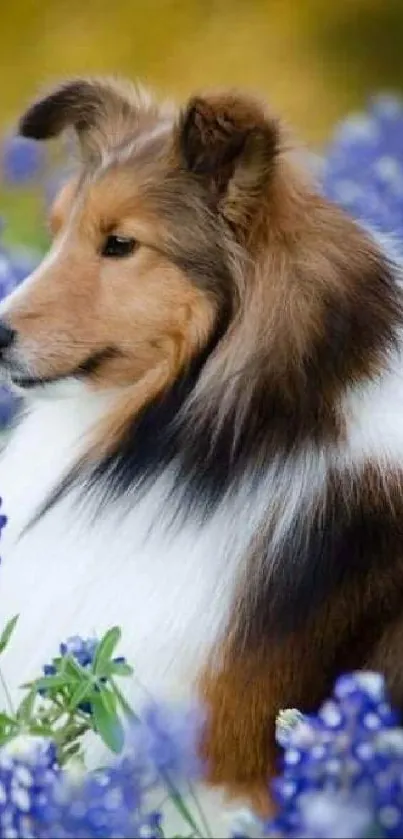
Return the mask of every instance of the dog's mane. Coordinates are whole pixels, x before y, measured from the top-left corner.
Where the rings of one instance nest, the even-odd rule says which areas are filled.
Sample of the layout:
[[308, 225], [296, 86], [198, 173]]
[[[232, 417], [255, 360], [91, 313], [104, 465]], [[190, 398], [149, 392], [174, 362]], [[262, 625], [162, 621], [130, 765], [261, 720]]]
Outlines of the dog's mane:
[[[171, 465], [175, 476], [172, 489], [182, 510], [196, 509], [203, 518], [248, 476], [263, 474], [274, 457], [287, 457], [305, 445], [318, 448], [338, 442], [344, 433], [340, 397], [349, 388], [379, 373], [395, 343], [402, 316], [400, 292], [395, 281], [395, 268], [368, 235], [335, 206], [326, 201], [296, 160], [285, 129], [258, 101], [233, 93], [193, 99], [177, 119], [155, 105], [135, 88], [91, 80], [67, 84], [46, 100], [33, 105], [21, 121], [22, 134], [44, 138], [72, 125], [79, 136], [87, 166], [103, 158], [103, 149], [118, 157], [136, 132], [164, 123], [162, 145], [169, 139], [169, 178], [156, 190], [155, 201], [162, 206], [171, 232], [167, 242], [171, 257], [216, 303], [215, 325], [207, 342], [171, 380], [133, 411], [129, 399], [112, 448], [100, 446], [100, 457], [79, 464], [56, 491], [51, 504], [78, 479], [88, 492], [95, 489], [103, 501], [143, 490]], [[108, 434], [108, 421], [103, 424], [104, 439]]]

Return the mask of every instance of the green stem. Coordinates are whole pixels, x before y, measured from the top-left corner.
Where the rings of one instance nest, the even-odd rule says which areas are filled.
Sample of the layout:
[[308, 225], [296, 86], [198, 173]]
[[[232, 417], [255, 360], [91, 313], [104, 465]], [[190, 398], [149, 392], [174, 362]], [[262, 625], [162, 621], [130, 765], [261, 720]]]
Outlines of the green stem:
[[132, 720], [139, 721], [138, 717], [133, 710], [116, 684], [114, 680], [110, 677], [110, 683], [113, 689], [117, 699], [122, 708], [125, 714]]
[[7, 686], [2, 670], [0, 668], [0, 680], [6, 699], [8, 706], [9, 711], [14, 717], [15, 715], [15, 711], [11, 697], [11, 695]]
[[88, 730], [88, 726], [83, 724], [69, 727], [62, 729], [62, 734], [61, 741], [60, 745], [64, 746], [69, 745], [76, 739], [83, 736]]
[[213, 835], [211, 829], [201, 806], [196, 793], [194, 789], [193, 785], [189, 780], [188, 785], [190, 794], [201, 823], [204, 829], [206, 839], [213, 839]]
[[162, 773], [161, 776], [170, 794], [170, 797], [178, 811], [182, 817], [192, 829], [198, 839], [203, 839], [203, 835], [184, 800], [181, 794], [168, 776]]

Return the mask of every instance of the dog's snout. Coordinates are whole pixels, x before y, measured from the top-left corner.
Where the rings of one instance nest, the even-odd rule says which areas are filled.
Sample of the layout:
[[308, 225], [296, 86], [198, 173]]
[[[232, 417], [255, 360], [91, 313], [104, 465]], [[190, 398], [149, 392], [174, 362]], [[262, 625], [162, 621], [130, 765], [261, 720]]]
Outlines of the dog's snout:
[[13, 344], [16, 336], [16, 331], [9, 326], [3, 321], [0, 321], [0, 355]]

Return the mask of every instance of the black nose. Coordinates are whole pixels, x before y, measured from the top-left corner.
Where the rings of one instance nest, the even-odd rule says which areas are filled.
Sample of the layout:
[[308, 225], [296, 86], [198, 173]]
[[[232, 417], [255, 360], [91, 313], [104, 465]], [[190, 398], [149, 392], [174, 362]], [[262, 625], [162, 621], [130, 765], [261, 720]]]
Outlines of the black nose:
[[4, 350], [10, 347], [14, 341], [16, 336], [16, 332], [6, 324], [0, 321], [0, 353]]

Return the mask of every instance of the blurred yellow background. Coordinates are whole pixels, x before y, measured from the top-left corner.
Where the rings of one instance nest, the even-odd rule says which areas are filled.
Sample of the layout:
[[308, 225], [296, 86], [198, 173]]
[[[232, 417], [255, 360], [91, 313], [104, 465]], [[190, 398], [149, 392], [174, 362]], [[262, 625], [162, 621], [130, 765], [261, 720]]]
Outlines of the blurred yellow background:
[[[46, 0], [0, 0], [0, 134], [12, 128], [24, 107], [41, 89], [69, 75], [109, 72], [139, 77], [155, 89], [181, 99], [198, 89], [224, 85], [241, 86], [266, 96], [308, 143], [320, 144], [329, 137], [335, 123], [349, 111], [364, 107], [367, 98], [373, 91], [403, 91], [403, 0], [214, 0]], [[7, 219], [3, 240], [37, 244], [46, 242], [42, 193], [39, 189], [8, 189], [0, 182], [0, 215]]]
[[322, 141], [335, 121], [349, 109], [359, 107], [373, 90], [403, 88], [403, 0], [220, 0], [48, 0], [1, 0], [0, 39], [0, 122], [14, 120], [23, 106], [41, 86], [67, 75], [94, 72], [118, 72], [141, 77], [158, 89], [181, 97], [197, 88], [222, 84], [242, 85], [264, 93], [310, 141]]

